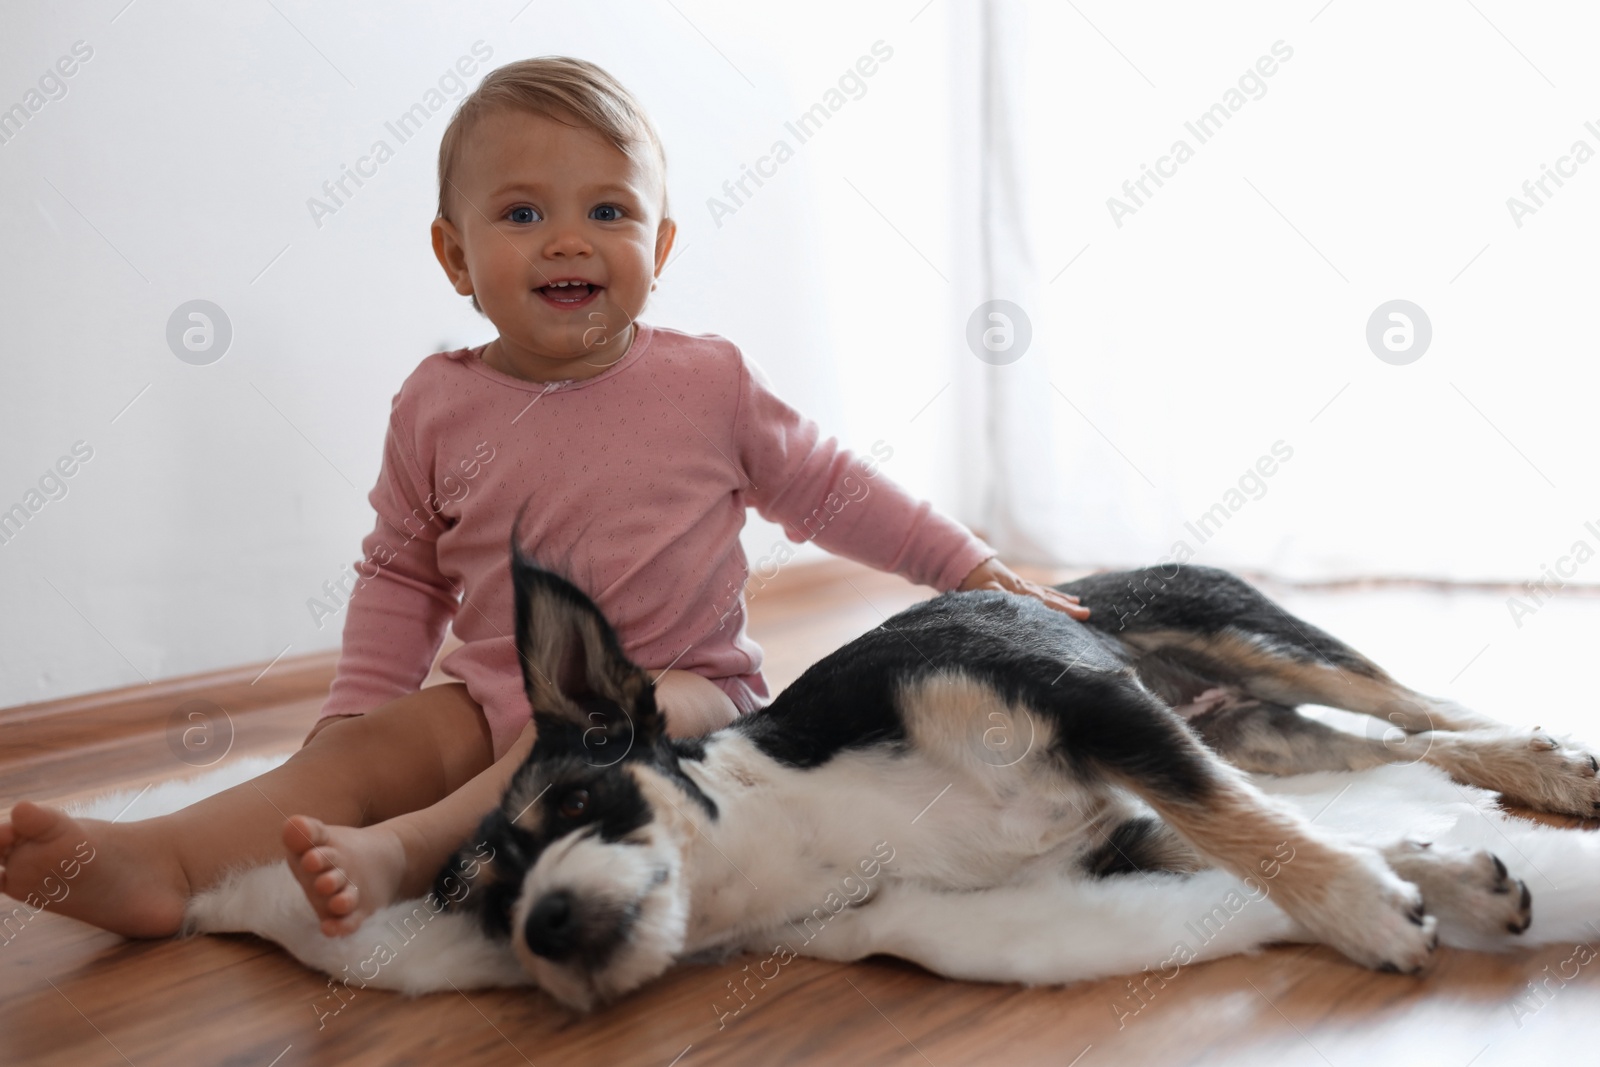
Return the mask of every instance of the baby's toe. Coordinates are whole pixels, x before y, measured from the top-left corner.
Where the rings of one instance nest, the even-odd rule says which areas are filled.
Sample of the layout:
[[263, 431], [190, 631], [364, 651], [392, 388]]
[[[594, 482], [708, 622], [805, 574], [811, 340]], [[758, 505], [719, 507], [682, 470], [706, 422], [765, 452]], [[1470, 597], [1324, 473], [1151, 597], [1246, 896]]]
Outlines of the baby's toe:
[[348, 884], [329, 897], [327, 904], [327, 911], [334, 916], [346, 916], [355, 911], [359, 903], [359, 890], [354, 884]]
[[65, 815], [57, 810], [25, 800], [19, 802], [13, 807], [8, 824], [14, 840], [36, 840], [50, 838], [68, 821]]
[[314, 850], [315, 846], [326, 844], [329, 839], [327, 827], [320, 821], [304, 815], [295, 815], [285, 821], [283, 833], [283, 842], [290, 851], [296, 853], [308, 852]]
[[349, 885], [348, 875], [341, 868], [335, 867], [318, 875], [312, 882], [312, 888], [321, 895], [331, 898]]
[[339, 870], [339, 864], [334, 859], [333, 855], [324, 848], [309, 848], [301, 857], [301, 870], [312, 875], [319, 875], [327, 870]]

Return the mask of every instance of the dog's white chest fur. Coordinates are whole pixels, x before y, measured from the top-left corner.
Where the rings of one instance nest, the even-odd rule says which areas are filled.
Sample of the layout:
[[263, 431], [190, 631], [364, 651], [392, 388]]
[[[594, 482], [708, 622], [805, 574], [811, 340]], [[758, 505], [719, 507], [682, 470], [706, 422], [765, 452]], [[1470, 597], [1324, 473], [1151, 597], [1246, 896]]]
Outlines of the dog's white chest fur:
[[718, 819], [698, 822], [686, 868], [691, 871], [688, 951], [742, 942], [751, 933], [801, 921], [843, 894], [854, 904], [890, 884], [912, 882], [957, 890], [999, 887], [1042, 865], [1061, 864], [1102, 839], [1104, 824], [1127, 817], [1128, 807], [1107, 793], [1068, 786], [1046, 768], [1049, 726], [1028, 711], [1005, 706], [986, 686], [946, 675], [907, 694], [909, 744], [843, 752], [818, 768], [795, 768], [774, 762], [742, 735], [719, 736], [700, 765], [686, 764], [685, 771], [720, 804]]

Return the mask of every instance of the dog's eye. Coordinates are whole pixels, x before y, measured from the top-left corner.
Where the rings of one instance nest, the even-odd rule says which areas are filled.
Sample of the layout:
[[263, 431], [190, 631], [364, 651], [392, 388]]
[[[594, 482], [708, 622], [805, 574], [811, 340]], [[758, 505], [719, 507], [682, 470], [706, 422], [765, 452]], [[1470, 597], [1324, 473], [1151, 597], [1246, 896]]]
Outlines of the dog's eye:
[[589, 801], [589, 792], [584, 789], [577, 789], [565, 796], [558, 809], [558, 815], [570, 819], [579, 817], [586, 811]]

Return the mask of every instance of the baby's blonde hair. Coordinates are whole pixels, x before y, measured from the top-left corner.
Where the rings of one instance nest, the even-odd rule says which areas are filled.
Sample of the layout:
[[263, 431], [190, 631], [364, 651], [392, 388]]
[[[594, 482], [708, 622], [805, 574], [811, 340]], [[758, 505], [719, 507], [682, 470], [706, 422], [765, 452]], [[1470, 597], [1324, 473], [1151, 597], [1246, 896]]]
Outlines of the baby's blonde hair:
[[439, 217], [448, 219], [448, 195], [452, 187], [450, 178], [469, 131], [484, 114], [499, 108], [522, 110], [565, 123], [576, 120], [579, 125], [595, 130], [631, 159], [644, 149], [657, 170], [662, 185], [662, 215], [667, 217], [665, 153], [659, 137], [638, 101], [604, 69], [587, 61], [567, 56], [544, 56], [517, 61], [495, 69], [459, 104], [442, 137], [439, 156]]

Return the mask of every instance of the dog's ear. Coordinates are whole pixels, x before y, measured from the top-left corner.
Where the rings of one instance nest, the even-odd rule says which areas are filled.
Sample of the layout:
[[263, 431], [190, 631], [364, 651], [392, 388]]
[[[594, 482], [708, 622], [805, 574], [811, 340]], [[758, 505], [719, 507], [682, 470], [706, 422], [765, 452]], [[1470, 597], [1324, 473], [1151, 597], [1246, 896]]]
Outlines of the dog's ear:
[[540, 735], [547, 743], [562, 734], [608, 764], [638, 745], [653, 746], [664, 729], [649, 676], [625, 657], [614, 630], [587, 595], [570, 582], [542, 568], [520, 551], [514, 525], [511, 552], [516, 615], [516, 641], [527, 693], [536, 721], [541, 721]]

